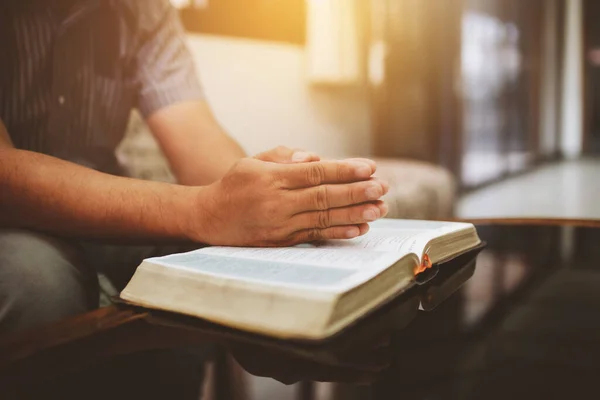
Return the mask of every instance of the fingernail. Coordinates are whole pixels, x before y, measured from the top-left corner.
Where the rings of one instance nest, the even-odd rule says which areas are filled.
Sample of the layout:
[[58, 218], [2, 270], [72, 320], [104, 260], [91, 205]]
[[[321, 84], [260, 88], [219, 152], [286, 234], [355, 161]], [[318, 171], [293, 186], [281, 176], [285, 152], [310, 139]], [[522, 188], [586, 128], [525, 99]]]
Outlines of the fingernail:
[[389, 212], [389, 208], [387, 204], [386, 203], [382, 203], [384, 204], [381, 204], [380, 209], [382, 214], [381, 217], [385, 217], [388, 213]]
[[376, 162], [370, 159], [362, 158], [353, 158], [349, 160], [364, 163], [370, 166], [372, 173], [377, 169]]
[[366, 189], [365, 192], [367, 199], [371, 200], [375, 200], [381, 197], [382, 195], [381, 190], [381, 186], [377, 185], [372, 185]]
[[367, 221], [374, 221], [379, 218], [378, 211], [377, 211], [373, 209], [368, 209], [363, 212], [363, 218]]
[[370, 228], [371, 227], [367, 224], [362, 224], [364, 225], [363, 229], [360, 229], [361, 232], [360, 233], [361, 236], [364, 235], [369, 232]]
[[382, 187], [384, 192], [384, 194], [388, 192], [390, 188], [390, 185], [385, 181], [380, 181]]
[[358, 227], [351, 227], [353, 228], [348, 228], [345, 233], [346, 238], [352, 238], [356, 237], [360, 235], [360, 231]]
[[351, 164], [354, 168], [355, 172], [359, 178], [367, 178], [371, 176], [372, 172], [371, 168], [368, 164], [360, 162], [351, 162]]
[[310, 158], [310, 154], [306, 152], [295, 152], [292, 156], [292, 161], [297, 162], [306, 161]]

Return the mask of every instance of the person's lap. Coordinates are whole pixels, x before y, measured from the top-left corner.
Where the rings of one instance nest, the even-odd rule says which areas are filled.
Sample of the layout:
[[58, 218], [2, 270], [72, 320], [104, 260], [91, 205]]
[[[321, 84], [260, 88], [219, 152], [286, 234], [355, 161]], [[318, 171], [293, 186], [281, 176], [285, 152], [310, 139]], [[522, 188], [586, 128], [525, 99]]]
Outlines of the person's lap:
[[[99, 289], [97, 273], [102, 272], [109, 278], [117, 290], [122, 289], [141, 261], [145, 258], [188, 249], [172, 246], [122, 246], [73, 241], [27, 230], [0, 230], [0, 336], [14, 334], [68, 317], [86, 312], [98, 307]], [[104, 390], [91, 390], [96, 393], [111, 393], [111, 397], [128, 394], [136, 397], [147, 390], [146, 398], [164, 398], [167, 392], [161, 393], [161, 388], [169, 391], [169, 396], [177, 397], [175, 392], [197, 399], [202, 375], [202, 359], [197, 355], [184, 351], [156, 351], [113, 360], [104, 366], [96, 366], [74, 379], [68, 377], [62, 382], [49, 383], [38, 390], [64, 391], [68, 390], [73, 397], [79, 397], [78, 388], [87, 389], [95, 382]], [[103, 376], [100, 384], [98, 373], [112, 375], [112, 379]], [[62, 399], [67, 397], [67, 392], [59, 394]]]
[[29, 329], [73, 315], [79, 314], [97, 307], [98, 291], [97, 277], [93, 268], [85, 261], [83, 253], [74, 244], [48, 235], [22, 230], [0, 230], [0, 336]]

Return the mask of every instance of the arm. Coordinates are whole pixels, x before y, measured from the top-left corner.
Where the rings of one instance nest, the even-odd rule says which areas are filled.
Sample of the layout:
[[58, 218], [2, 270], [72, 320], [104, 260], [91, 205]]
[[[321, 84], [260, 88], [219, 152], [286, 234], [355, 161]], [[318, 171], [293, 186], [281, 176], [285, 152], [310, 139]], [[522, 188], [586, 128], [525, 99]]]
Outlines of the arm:
[[237, 142], [225, 133], [213, 116], [207, 103], [203, 101], [189, 101], [168, 106], [155, 112], [147, 118], [147, 122], [168, 160], [172, 170], [179, 183], [186, 185], [207, 185], [219, 179], [240, 159], [246, 155]]
[[187, 222], [183, 220], [196, 196], [195, 190], [187, 187], [135, 180], [108, 175], [48, 156], [14, 148], [4, 126], [0, 120], [0, 227], [34, 229], [69, 236], [113, 238], [118, 239], [124, 238], [174, 240], [189, 239], [186, 229]]
[[288, 245], [313, 240], [353, 237], [366, 232], [366, 223], [386, 214], [386, 206], [376, 200], [388, 191], [386, 185], [369, 179], [375, 169], [367, 163], [354, 161], [280, 164], [247, 158], [240, 161], [221, 179], [210, 185], [202, 187], [190, 187], [111, 176], [45, 155], [14, 148], [0, 120], [0, 228], [24, 228], [68, 236], [133, 240], [184, 240], [219, 245]]
[[136, 80], [140, 84], [138, 100], [138, 107], [166, 156], [171, 168], [179, 183], [186, 185], [207, 185], [219, 179], [240, 159], [246, 155], [238, 144], [224, 132], [213, 116], [209, 107], [205, 101], [205, 95], [198, 79], [192, 56], [186, 44], [185, 34], [175, 11], [167, 0], [152, 2], [152, 7], [157, 8], [156, 12], [139, 10], [139, 18], [144, 28], [140, 31], [141, 42], [136, 54], [137, 59]]
[[122, 239], [131, 238], [138, 240], [187, 240], [185, 218], [196, 195], [194, 191], [187, 187], [134, 180], [107, 175], [44, 155], [22, 150], [2, 148], [0, 154], [0, 227], [34, 229], [69, 236]]
[[[177, 16], [169, 2], [164, 0], [153, 3], [154, 7], [160, 7], [160, 12], [151, 13], [144, 26], [152, 27], [142, 34], [143, 40], [137, 54], [138, 61], [137, 80], [140, 84], [139, 102], [138, 106], [145, 118], [149, 127], [166, 156], [173, 172], [180, 184], [198, 186], [210, 184], [218, 180], [239, 160], [246, 155], [241, 147], [223, 131], [210, 110], [197, 77], [192, 57], [185, 43], [185, 35]], [[292, 152], [286, 148], [280, 148], [257, 156], [260, 160], [280, 163], [316, 161], [320, 158], [313, 154], [304, 152]], [[140, 12], [140, 19], [145, 14]]]
[[[207, 166], [209, 174], [201, 178], [208, 186], [192, 187], [134, 180], [107, 175], [47, 156], [13, 148], [3, 128], [0, 149], [0, 227], [33, 229], [59, 234], [83, 237], [154, 239], [180, 239], [213, 244], [244, 245], [280, 245], [327, 238], [344, 238], [366, 232], [365, 223], [385, 214], [385, 206], [376, 201], [387, 189], [382, 183], [367, 180], [375, 170], [370, 164], [362, 162], [318, 162], [288, 165], [265, 162], [277, 152], [266, 153], [255, 159], [241, 159], [222, 179], [218, 179], [237, 156], [235, 146], [227, 145], [226, 162]], [[156, 42], [158, 32], [181, 31], [167, 0], [162, 2], [166, 13], [158, 13], [161, 17], [140, 52], [140, 109], [145, 116], [152, 119], [155, 127], [165, 123], [164, 111], [173, 106], [171, 111], [202, 98], [189, 57], [179, 57], [185, 50], [181, 37], [171, 47], [169, 42]], [[191, 142], [198, 139], [195, 123], [192, 128], [172, 131]], [[190, 183], [199, 182], [194, 174], [181, 167], [182, 180]], [[171, 161], [177, 163], [178, 151], [166, 149], [171, 153]], [[177, 147], [177, 141], [163, 140], [167, 147]], [[167, 125], [174, 123], [174, 113], [166, 117]], [[211, 126], [210, 119], [200, 118], [196, 123], [205, 123]], [[207, 137], [219, 137], [226, 142], [221, 132]], [[172, 60], [182, 62], [181, 69]]]

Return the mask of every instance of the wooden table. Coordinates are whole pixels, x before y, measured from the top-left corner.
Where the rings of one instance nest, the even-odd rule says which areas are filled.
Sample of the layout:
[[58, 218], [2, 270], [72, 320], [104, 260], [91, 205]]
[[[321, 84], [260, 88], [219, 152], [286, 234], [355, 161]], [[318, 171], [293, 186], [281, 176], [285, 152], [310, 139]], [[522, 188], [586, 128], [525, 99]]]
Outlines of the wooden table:
[[[111, 357], [149, 349], [177, 347], [211, 342], [225, 345], [251, 374], [273, 377], [285, 382], [308, 380], [347, 382], [337, 386], [338, 398], [386, 399], [435, 397], [446, 398], [526, 398], [562, 394], [570, 395], [596, 391], [595, 379], [600, 352], [600, 224], [592, 221], [482, 221], [477, 230], [489, 246], [479, 257], [476, 268], [472, 259], [462, 258], [428, 284], [409, 291], [331, 340], [320, 343], [286, 342], [244, 333], [195, 319], [116, 305], [63, 321], [32, 332], [0, 340], [0, 388], [58, 376]], [[358, 390], [357, 383], [370, 383]], [[432, 308], [422, 313], [419, 308]]]

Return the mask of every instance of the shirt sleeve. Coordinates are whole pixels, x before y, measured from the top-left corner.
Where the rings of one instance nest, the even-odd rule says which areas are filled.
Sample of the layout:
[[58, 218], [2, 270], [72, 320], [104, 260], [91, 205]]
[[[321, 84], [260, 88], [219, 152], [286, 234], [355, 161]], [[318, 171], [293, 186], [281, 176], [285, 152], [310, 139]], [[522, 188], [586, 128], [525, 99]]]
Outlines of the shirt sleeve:
[[[186, 44], [184, 30], [176, 11], [167, 0], [160, 0], [151, 2], [144, 1], [148, 6], [141, 9], [140, 13], [143, 17], [142, 39], [137, 55], [137, 80], [140, 86], [139, 90], [138, 107], [143, 116], [147, 117], [156, 111], [167, 106], [184, 101], [202, 100], [206, 97], [199, 81], [192, 56]], [[148, 7], [153, 3], [155, 7]]]

